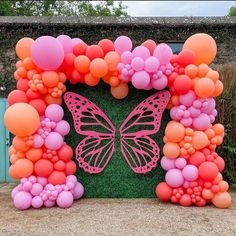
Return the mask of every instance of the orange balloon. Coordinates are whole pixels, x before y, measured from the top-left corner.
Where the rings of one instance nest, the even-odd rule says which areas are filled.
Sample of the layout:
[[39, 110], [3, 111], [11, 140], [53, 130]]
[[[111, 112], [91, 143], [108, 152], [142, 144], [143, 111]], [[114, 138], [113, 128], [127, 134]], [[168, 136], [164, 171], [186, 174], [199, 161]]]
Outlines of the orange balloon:
[[116, 87], [111, 87], [110, 91], [112, 96], [117, 99], [121, 99], [125, 98], [128, 94], [129, 92], [129, 88], [127, 84], [126, 83], [122, 83], [120, 84]]
[[186, 75], [192, 79], [196, 77], [198, 73], [198, 67], [195, 65], [191, 64], [185, 67], [185, 75]]
[[216, 135], [223, 135], [224, 133], [224, 126], [221, 124], [216, 124], [212, 127]]
[[105, 56], [104, 59], [108, 66], [109, 71], [116, 71], [118, 70], [117, 67], [120, 62], [120, 56], [117, 52], [113, 51], [110, 51], [112, 52], [108, 52]]
[[215, 83], [215, 89], [212, 95], [212, 96], [216, 97], [220, 95], [223, 91], [224, 85], [223, 87], [223, 83], [219, 80], [218, 79]]
[[12, 141], [12, 144], [17, 151], [20, 152], [26, 152], [30, 147], [31, 146], [27, 145], [26, 140], [25, 142], [24, 138], [16, 136], [15, 136]]
[[95, 77], [90, 73], [89, 73], [85, 75], [84, 78], [85, 83], [90, 86], [95, 86], [99, 83], [100, 79], [101, 78]]
[[208, 65], [204, 64], [200, 64], [198, 67], [198, 77], [201, 77], [199, 78], [204, 77], [205, 77], [208, 72], [209, 72], [210, 68], [209, 69]]
[[49, 94], [48, 93], [45, 97], [45, 101], [48, 105], [51, 104], [56, 104], [61, 105], [62, 103], [62, 98], [60, 97], [53, 97]]
[[33, 58], [28, 57], [23, 60], [23, 65], [26, 70], [31, 70], [35, 68], [35, 65], [32, 59]]
[[214, 83], [219, 79], [219, 73], [218, 72], [214, 70], [211, 70], [207, 72], [206, 77], [210, 78]]
[[198, 80], [197, 80], [194, 87], [195, 89], [195, 93], [200, 97], [206, 98], [212, 96], [215, 90], [215, 85], [213, 81], [211, 79], [207, 78], [202, 78]]
[[8, 172], [10, 177], [12, 177], [14, 179], [19, 179], [20, 178], [17, 174], [15, 170], [14, 164], [13, 166], [12, 164], [9, 168]]
[[100, 78], [104, 76], [108, 73], [108, 66], [106, 62], [102, 59], [101, 58], [97, 58], [93, 60], [92, 60], [90, 64], [90, 71], [91, 75], [95, 77]]
[[180, 148], [178, 144], [170, 142], [169, 142], [165, 144], [163, 148], [163, 152], [166, 157], [170, 159], [175, 159], [179, 156], [180, 152]]
[[231, 203], [232, 203], [232, 199], [229, 193], [227, 192], [220, 192], [216, 194], [212, 200], [213, 204], [218, 208], [226, 208], [230, 207]]
[[81, 73], [87, 73], [89, 72], [90, 60], [87, 56], [81, 55], [77, 57], [76, 57], [74, 61], [74, 65], [76, 70]]
[[22, 137], [23, 136], [27, 136], [31, 135], [36, 131], [40, 124], [40, 118], [38, 113], [34, 107], [26, 103], [16, 103], [9, 107], [6, 111], [4, 117], [4, 122], [8, 130], [15, 135], [18, 136]]
[[58, 73], [57, 73], [54, 71], [45, 71], [47, 72], [43, 72], [42, 76], [42, 80], [45, 85], [50, 88], [55, 87], [58, 85], [59, 79]]
[[229, 187], [229, 184], [225, 181], [221, 181], [220, 180], [219, 185], [220, 192], [224, 192], [228, 191]]
[[117, 87], [120, 83], [120, 81], [117, 77], [113, 76], [111, 77], [110, 78], [109, 82], [110, 86], [115, 87]]
[[26, 153], [26, 158], [32, 161], [32, 162], [36, 162], [38, 160], [42, 157], [43, 152], [41, 148], [30, 148]]
[[192, 143], [194, 148], [198, 150], [203, 148], [207, 146], [209, 142], [207, 135], [204, 132], [200, 131], [195, 131], [192, 138]]
[[172, 121], [168, 123], [165, 130], [165, 135], [168, 140], [168, 141], [173, 142], [179, 142], [184, 138], [185, 134], [185, 130], [184, 126], [180, 123], [175, 121]]
[[214, 59], [216, 55], [217, 51], [217, 46], [215, 41], [210, 35], [202, 33], [197, 33], [188, 38], [185, 42], [183, 46], [183, 49], [187, 49], [193, 51], [195, 54], [195, 63], [193, 64], [199, 65], [204, 63], [205, 64], [210, 64]]
[[214, 196], [214, 195], [211, 190], [207, 189], [203, 189], [202, 193], [202, 197], [207, 200], [209, 200], [213, 198]]
[[34, 40], [30, 38], [26, 37], [21, 39], [17, 42], [16, 47], [16, 52], [17, 56], [21, 59], [23, 59], [27, 57], [30, 57], [31, 55], [31, 49], [32, 45], [34, 42]]
[[13, 145], [11, 145], [8, 150], [8, 152], [9, 156], [10, 156], [15, 153], [16, 153], [16, 150]]
[[14, 167], [14, 171], [17, 176], [19, 176], [19, 178], [27, 177], [31, 175], [33, 173], [34, 167], [33, 163], [29, 160], [24, 158], [22, 159], [20, 159], [15, 162]]

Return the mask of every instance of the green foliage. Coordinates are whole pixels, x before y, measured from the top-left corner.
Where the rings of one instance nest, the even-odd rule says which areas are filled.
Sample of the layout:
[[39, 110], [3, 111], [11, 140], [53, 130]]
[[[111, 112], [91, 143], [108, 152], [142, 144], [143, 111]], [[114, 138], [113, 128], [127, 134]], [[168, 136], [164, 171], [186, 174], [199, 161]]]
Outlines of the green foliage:
[[91, 1], [78, 1], [70, 0], [66, 1], [50, 0], [40, 0], [36, 1], [32, 0], [21, 0], [15, 1], [17, 0], [11, 1], [8, 0], [4, 1], [0, 1], [0, 15], [3, 16], [127, 16], [126, 7], [120, 1], [117, 7], [114, 5], [114, 1], [109, 0], [95, 3], [96, 5], [91, 3]]
[[232, 6], [229, 10], [228, 16], [236, 16], [236, 6]]

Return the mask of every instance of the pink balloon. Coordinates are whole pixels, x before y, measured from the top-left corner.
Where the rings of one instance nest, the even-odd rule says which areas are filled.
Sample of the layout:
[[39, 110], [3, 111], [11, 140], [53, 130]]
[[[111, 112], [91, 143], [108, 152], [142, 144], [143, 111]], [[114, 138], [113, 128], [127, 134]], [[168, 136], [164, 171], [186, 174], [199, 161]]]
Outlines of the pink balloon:
[[119, 37], [115, 40], [114, 45], [115, 51], [121, 55], [123, 52], [127, 51], [131, 51], [132, 49], [132, 42], [130, 38], [126, 36], [121, 36]]
[[47, 184], [47, 178], [38, 176], [37, 178], [37, 182], [43, 186], [44, 188]]
[[209, 114], [213, 113], [212, 112], [215, 108], [216, 104], [214, 99], [212, 98], [208, 98], [207, 101], [207, 106], [202, 108], [201, 109], [202, 112]]
[[69, 133], [70, 129], [70, 126], [68, 122], [64, 120], [62, 120], [58, 122], [55, 129], [53, 130], [56, 132], [57, 132], [63, 136], [65, 136]]
[[196, 98], [196, 94], [191, 90], [189, 90], [188, 93], [179, 95], [179, 98], [180, 104], [184, 105], [188, 107], [192, 106], [193, 103]]
[[27, 192], [21, 191], [22, 192], [17, 193], [14, 198], [14, 204], [17, 209], [23, 210], [27, 209], [31, 207], [32, 198], [31, 194]]
[[190, 113], [192, 118], [199, 116], [201, 113], [201, 111], [200, 110], [195, 108], [192, 106], [188, 108], [188, 110]]
[[55, 201], [50, 200], [46, 200], [45, 202], [44, 200], [44, 206], [48, 208], [50, 208], [54, 206], [55, 205]]
[[72, 193], [68, 191], [62, 191], [58, 196], [57, 201], [57, 205], [62, 208], [69, 208], [73, 203], [73, 198], [74, 200]]
[[33, 145], [32, 145], [34, 148], [38, 148], [42, 147], [44, 143], [44, 139], [38, 134], [35, 134], [33, 137]]
[[146, 47], [142, 46], [140, 46], [136, 47], [133, 51], [133, 53], [132, 51], [134, 57], [140, 57], [144, 60], [145, 60], [149, 57], [151, 56], [150, 53], [150, 52]]
[[184, 125], [186, 127], [190, 127], [192, 124], [192, 118], [190, 117], [188, 118], [184, 118], [180, 120], [180, 123]]
[[140, 71], [144, 69], [144, 60], [140, 57], [134, 57], [131, 63], [132, 69], [136, 71]]
[[38, 183], [34, 183], [31, 190], [31, 194], [34, 196], [38, 196], [43, 190], [43, 186], [42, 185]]
[[65, 35], [61, 35], [57, 37], [57, 39], [63, 47], [64, 51], [64, 53], [72, 53], [73, 51], [73, 44], [72, 40], [69, 36]]
[[196, 166], [192, 165], [186, 165], [182, 171], [183, 177], [188, 181], [193, 181], [197, 179], [198, 177], [198, 168]]
[[128, 51], [124, 51], [126, 52], [122, 53], [121, 58], [121, 62], [125, 64], [130, 64], [133, 58], [133, 56], [132, 52]]
[[78, 44], [83, 42], [84, 41], [79, 38], [73, 38], [72, 41], [72, 47], [73, 47]]
[[172, 187], [180, 187], [184, 182], [184, 180], [181, 170], [177, 169], [172, 169], [168, 171], [165, 176], [165, 179], [168, 185]]
[[161, 166], [164, 170], [168, 171], [168, 170], [176, 168], [175, 167], [175, 160], [170, 159], [164, 156], [163, 157], [161, 160]]
[[158, 90], [162, 90], [163, 89], [167, 86], [168, 82], [168, 80], [166, 76], [164, 75], [162, 75], [161, 78], [156, 79], [152, 79], [151, 82], [152, 85], [154, 89]]
[[43, 36], [38, 38], [33, 42], [31, 50], [31, 55], [32, 59], [37, 66], [45, 70], [55, 70], [59, 68], [63, 62], [64, 58], [64, 51], [62, 46], [59, 42], [58, 40], [53, 37], [49, 36]]
[[159, 60], [160, 64], [165, 64], [169, 63], [173, 55], [173, 53], [171, 49], [167, 44], [163, 43], [162, 43], [158, 45], [157, 46], [154, 50], [153, 55], [155, 57]]
[[180, 157], [181, 158], [177, 158], [175, 161], [175, 165], [178, 169], [182, 169], [186, 166], [187, 162], [185, 159]]
[[70, 175], [66, 177], [66, 182], [70, 182], [76, 184], [77, 184], [77, 180], [76, 176], [72, 175]]
[[34, 198], [33, 196], [32, 203], [32, 207], [37, 209], [43, 206], [43, 200], [40, 198], [42, 197], [36, 196]]
[[28, 181], [26, 182], [23, 184], [22, 183], [23, 190], [27, 192], [31, 191], [32, 187], [33, 186], [31, 182]]
[[145, 69], [146, 71], [151, 73], [152, 72], [156, 72], [159, 66], [159, 62], [157, 58], [152, 56], [148, 58], [145, 60]]
[[193, 119], [193, 127], [198, 130], [202, 130], [200, 131], [207, 129], [211, 123], [209, 116], [207, 114], [201, 113], [199, 116]]
[[57, 150], [63, 145], [64, 141], [63, 137], [60, 134], [56, 132], [52, 132], [46, 137], [45, 142], [46, 149], [47, 148], [53, 150]]
[[28, 182], [29, 181], [33, 184], [37, 182], [37, 178], [35, 176], [31, 176], [28, 178]]
[[73, 191], [73, 196], [75, 200], [78, 199], [79, 199], [83, 196], [84, 192], [84, 188], [82, 184], [78, 182], [75, 187]]
[[151, 90], [153, 88], [151, 83], [149, 83], [147, 87], [144, 88], [144, 90]]
[[135, 72], [133, 76], [132, 77], [131, 81], [134, 87], [138, 89], [143, 89], [148, 86], [150, 81], [150, 77], [148, 73], [144, 71], [138, 71], [140, 72]]
[[45, 111], [45, 116], [51, 120], [52, 121], [57, 122], [61, 120], [62, 120], [63, 116], [64, 116], [64, 112], [61, 106], [56, 104], [51, 104], [48, 106], [47, 107]]
[[11, 196], [13, 200], [15, 196], [18, 192], [19, 194], [18, 186], [17, 186], [12, 190], [11, 195]]

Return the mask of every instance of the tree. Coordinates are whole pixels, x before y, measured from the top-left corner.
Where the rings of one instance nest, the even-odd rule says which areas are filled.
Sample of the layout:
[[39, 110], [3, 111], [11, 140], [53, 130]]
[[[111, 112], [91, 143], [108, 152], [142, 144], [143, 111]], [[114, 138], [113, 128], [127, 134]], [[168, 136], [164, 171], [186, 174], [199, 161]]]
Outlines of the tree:
[[118, 2], [118, 6], [115, 6], [114, 1], [110, 0], [97, 2], [96, 4], [93, 4], [92, 1], [78, 1], [70, 0], [66, 1], [50, 0], [37, 0], [39, 1], [31, 0], [20, 0], [16, 1], [16, 0], [11, 1], [7, 0], [8, 1], [0, 1], [0, 15], [3, 16], [126, 16], [128, 15], [126, 11], [127, 7], [122, 4], [122, 1]]
[[232, 6], [229, 10], [228, 16], [236, 16], [236, 5], [234, 6]]

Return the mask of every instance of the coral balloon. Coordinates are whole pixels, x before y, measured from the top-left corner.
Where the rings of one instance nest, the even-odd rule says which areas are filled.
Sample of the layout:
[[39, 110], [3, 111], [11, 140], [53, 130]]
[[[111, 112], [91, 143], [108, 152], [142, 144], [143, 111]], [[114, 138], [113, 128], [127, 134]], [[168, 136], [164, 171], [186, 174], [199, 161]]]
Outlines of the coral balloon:
[[81, 42], [77, 44], [73, 47], [73, 51], [74, 55], [78, 56], [81, 55], [85, 55], [87, 47], [88, 47], [87, 44], [83, 43], [85, 42]]
[[73, 175], [76, 171], [76, 165], [74, 161], [71, 160], [67, 162], [65, 167], [65, 171], [66, 175]]
[[207, 135], [204, 132], [200, 131], [195, 131], [193, 135], [192, 142], [194, 148], [198, 150], [203, 148], [207, 146], [209, 142]]
[[30, 101], [29, 104], [35, 108], [39, 114], [40, 116], [44, 115], [46, 108], [46, 104], [44, 100], [40, 99], [34, 99]]
[[26, 153], [26, 155], [25, 153], [27, 159], [32, 160], [30, 161], [35, 162], [39, 160], [40, 159], [41, 159], [43, 152], [41, 148], [30, 148]]
[[192, 205], [192, 201], [191, 197], [187, 194], [183, 194], [185, 195], [181, 195], [183, 196], [181, 197], [179, 203], [180, 201], [180, 205], [185, 206], [191, 206]]
[[108, 73], [108, 66], [106, 62], [102, 59], [101, 58], [97, 58], [92, 61], [91, 60], [90, 67], [90, 71], [91, 75], [95, 77], [100, 78], [104, 76]]
[[156, 187], [155, 191], [156, 195], [160, 200], [165, 201], [169, 201], [171, 199], [172, 193], [172, 188], [165, 183], [166, 182], [162, 182], [160, 183], [159, 183]]
[[87, 56], [81, 55], [77, 57], [76, 57], [74, 61], [74, 65], [76, 70], [81, 73], [85, 73], [89, 72], [90, 60]]
[[116, 50], [114, 48], [113, 42], [111, 40], [107, 39], [104, 39], [100, 40], [98, 44], [102, 49], [104, 53], [105, 54], [106, 54], [111, 51], [112, 51]]
[[109, 52], [105, 55], [104, 59], [108, 66], [109, 71], [117, 71], [117, 67], [120, 62], [120, 56], [117, 52], [111, 51], [113, 52]]
[[43, 177], [47, 177], [51, 174], [53, 170], [53, 166], [52, 162], [46, 159], [41, 159], [36, 162], [34, 167], [35, 173], [39, 176]]
[[27, 103], [28, 101], [27, 97], [25, 92], [20, 90], [14, 90], [10, 92], [8, 96], [8, 99], [7, 100], [9, 105], [11, 105], [17, 103]]
[[23, 90], [21, 91], [27, 92], [28, 88], [29, 90], [29, 85], [28, 84], [29, 80], [27, 79], [21, 78], [23, 79], [19, 79], [17, 82], [17, 89], [19, 90]]
[[57, 73], [54, 71], [45, 71], [47, 72], [43, 72], [42, 76], [42, 80], [45, 85], [50, 88], [55, 87], [58, 85], [59, 79], [58, 73]]
[[58, 171], [53, 171], [49, 177], [48, 178], [48, 183], [50, 183], [54, 185], [60, 184], [64, 184], [66, 181], [66, 176], [64, 172]]
[[188, 76], [184, 75], [179, 75], [174, 81], [174, 85], [173, 83], [176, 92], [180, 94], [186, 94], [192, 87], [192, 81]]
[[28, 146], [25, 140], [23, 140], [25, 139], [17, 136], [15, 136], [12, 141], [12, 144], [17, 151], [21, 152], [25, 152], [30, 148], [29, 144]]
[[129, 92], [129, 88], [127, 84], [126, 83], [122, 83], [116, 87], [111, 87], [111, 93], [114, 98], [118, 99], [122, 99], [126, 97], [127, 96]]
[[91, 86], [95, 86], [100, 82], [100, 78], [99, 77], [95, 77], [90, 73], [86, 74], [84, 77], [84, 81], [87, 85]]
[[31, 56], [31, 49], [32, 45], [34, 42], [34, 40], [30, 38], [26, 37], [21, 39], [17, 42], [16, 47], [16, 53], [19, 58], [22, 59], [26, 58]]
[[199, 168], [199, 175], [202, 179], [207, 181], [211, 181], [215, 179], [219, 171], [218, 170], [217, 166], [213, 162], [207, 161], [203, 163], [199, 166], [198, 170]]
[[213, 204], [218, 208], [227, 208], [231, 206], [232, 200], [232, 199], [229, 193], [227, 192], [221, 192], [217, 194], [216, 194], [212, 200]]
[[34, 168], [34, 166], [32, 162], [30, 160], [26, 159], [20, 159], [16, 161], [14, 165], [14, 170], [18, 177], [21, 178], [30, 176], [33, 172]]
[[92, 46], [88, 46], [86, 50], [86, 56], [91, 60], [95, 59], [96, 58], [104, 58], [104, 53], [102, 49], [99, 45], [90, 45]]
[[144, 46], [147, 48], [148, 48], [149, 51], [152, 56], [153, 54], [153, 53], [157, 45], [156, 46], [156, 42], [150, 39], [147, 40], [141, 44]]
[[71, 160], [72, 156], [73, 156], [73, 152], [72, 148], [68, 145], [64, 145], [59, 149], [58, 153], [59, 159], [65, 162], [69, 162], [67, 161]]

